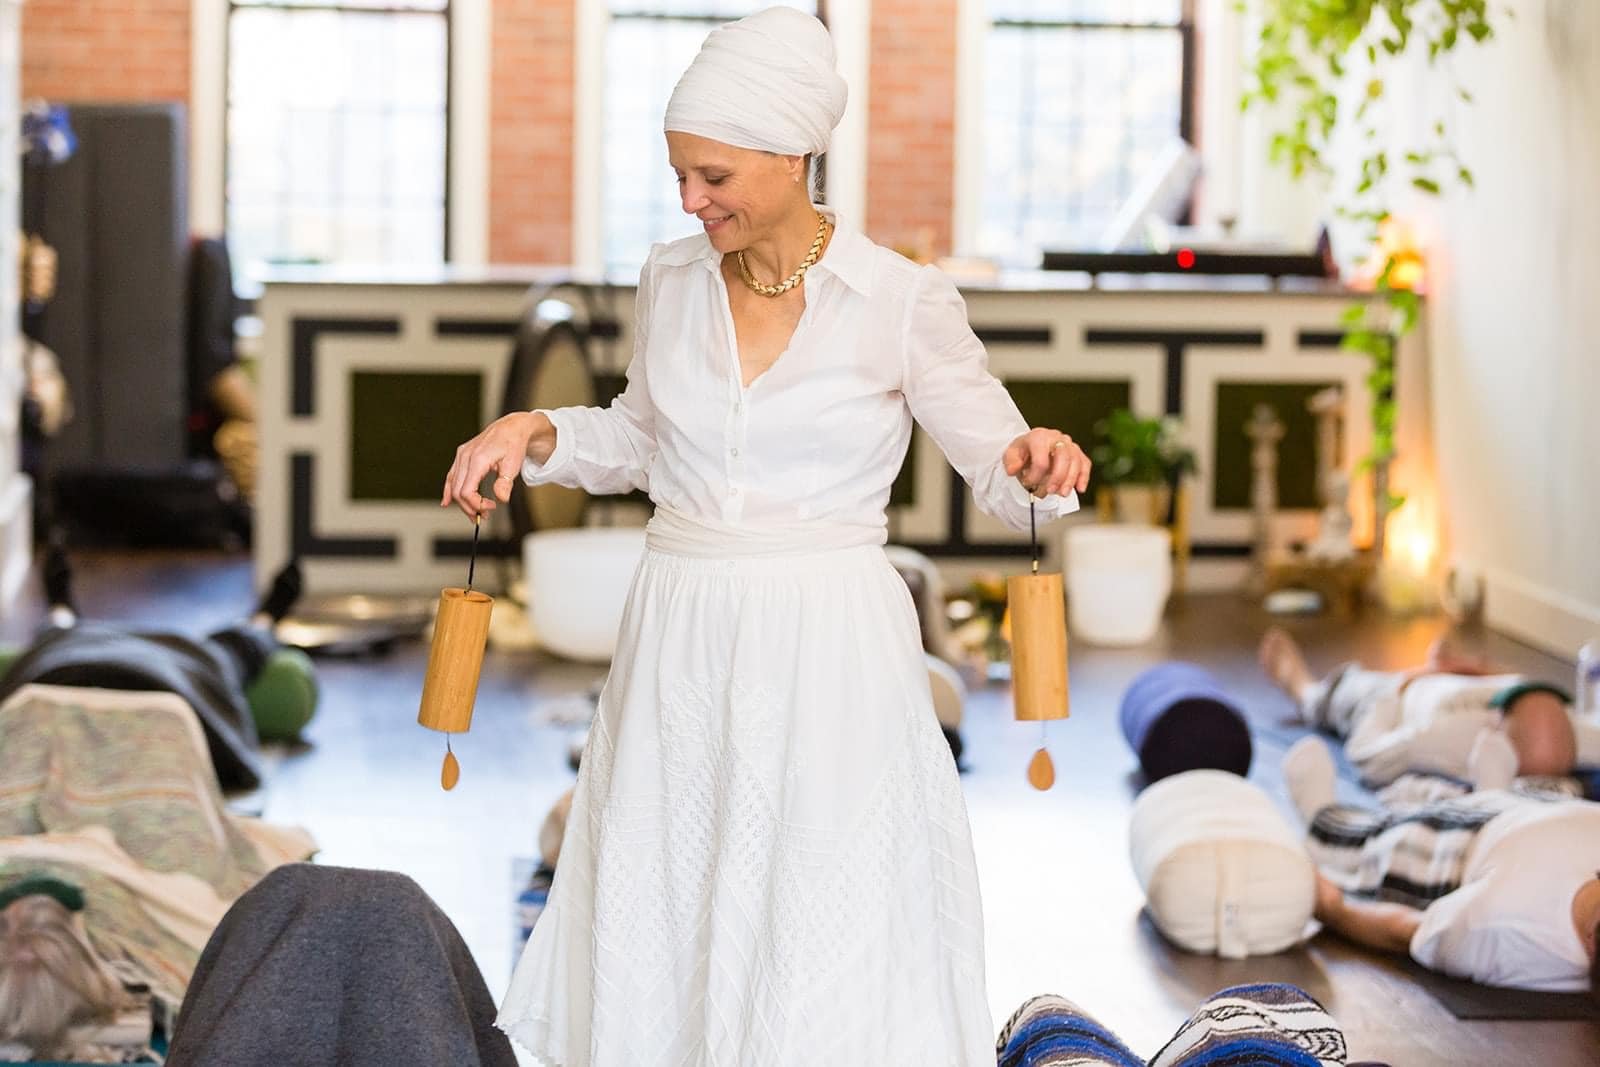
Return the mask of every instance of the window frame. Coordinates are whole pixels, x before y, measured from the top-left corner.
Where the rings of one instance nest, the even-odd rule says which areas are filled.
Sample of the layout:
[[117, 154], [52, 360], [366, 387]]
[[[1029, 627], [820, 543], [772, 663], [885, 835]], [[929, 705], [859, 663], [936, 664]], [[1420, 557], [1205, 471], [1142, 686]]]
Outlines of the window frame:
[[[613, 18], [702, 23], [708, 31], [731, 20], [728, 16], [686, 13], [611, 11], [611, 0], [576, 0], [574, 128], [573, 263], [582, 272], [599, 273], [605, 270], [603, 212], [604, 63], [607, 31]], [[870, 30], [871, 0], [849, 0], [843, 3], [816, 0], [817, 14], [829, 28], [836, 50], [837, 69], [849, 85], [849, 103], [826, 155], [826, 194], [829, 205], [856, 228], [864, 228], [866, 197], [866, 141], [869, 101], [867, 39]]]
[[1177, 22], [1104, 21], [1078, 18], [1044, 19], [989, 18], [989, 0], [957, 0], [957, 101], [955, 127], [956, 184], [952, 230], [955, 254], [963, 256], [983, 255], [977, 244], [981, 220], [979, 199], [984, 182], [983, 161], [984, 96], [987, 86], [984, 58], [990, 34], [997, 25], [1014, 29], [1148, 31], [1178, 32], [1180, 42], [1179, 119], [1178, 134], [1198, 152], [1203, 152], [1198, 125], [1200, 105], [1200, 37], [1196, 0], [1181, 0]]
[[[459, 0], [442, 0], [442, 11], [419, 8], [401, 3], [367, 4], [329, 0], [298, 2], [292, 0], [201, 0], [195, 4], [194, 22], [203, 23], [200, 7], [212, 6], [216, 14], [215, 38], [220, 47], [215, 81], [208, 85], [194, 84], [191, 93], [197, 102], [202, 91], [212, 93], [207, 110], [214, 109], [216, 199], [202, 226], [194, 227], [227, 236], [228, 210], [227, 190], [231, 167], [228, 124], [231, 109], [232, 17], [239, 10], [312, 11], [386, 15], [434, 16], [443, 19], [445, 39], [441, 226], [441, 266], [455, 262], [461, 246], [457, 239], [458, 130], [458, 28]], [[195, 174], [207, 164], [200, 145], [195, 144]], [[196, 31], [195, 52], [205, 45]], [[200, 115], [194, 120], [199, 140]], [[201, 221], [192, 211], [191, 222]]]

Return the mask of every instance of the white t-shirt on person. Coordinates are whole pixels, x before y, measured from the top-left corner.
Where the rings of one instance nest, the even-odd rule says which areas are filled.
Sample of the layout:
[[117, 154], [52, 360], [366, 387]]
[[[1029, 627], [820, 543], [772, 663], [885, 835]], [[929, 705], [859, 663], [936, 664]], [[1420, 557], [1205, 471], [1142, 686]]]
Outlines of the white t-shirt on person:
[[1572, 919], [1572, 896], [1600, 870], [1600, 803], [1571, 801], [1518, 807], [1490, 821], [1480, 833], [1467, 858], [1462, 887], [1428, 906], [1409, 948], [1414, 959], [1431, 969], [1488, 985], [1546, 991], [1582, 991], [1589, 987], [1590, 962]]
[[[1520, 675], [1471, 676], [1441, 673], [1424, 675], [1373, 697], [1365, 712], [1356, 719], [1345, 742], [1345, 752], [1367, 783], [1384, 786], [1406, 772], [1423, 772], [1446, 775], [1465, 780], [1471, 777], [1470, 755], [1480, 733], [1500, 727], [1504, 715], [1494, 703], [1497, 696], [1511, 686], [1528, 681]], [[1572, 716], [1578, 767], [1600, 766], [1600, 721]]]

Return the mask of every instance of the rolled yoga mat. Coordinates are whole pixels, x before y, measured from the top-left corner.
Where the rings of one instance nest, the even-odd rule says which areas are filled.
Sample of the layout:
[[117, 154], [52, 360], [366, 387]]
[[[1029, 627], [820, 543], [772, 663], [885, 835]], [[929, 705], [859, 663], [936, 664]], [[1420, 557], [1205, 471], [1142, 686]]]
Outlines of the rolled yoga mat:
[[1146, 778], [1152, 782], [1189, 770], [1208, 769], [1227, 771], [1243, 776], [1248, 773], [1252, 757], [1252, 743], [1248, 725], [1240, 709], [1212, 674], [1195, 664], [1173, 661], [1153, 667], [1136, 677], [1123, 696], [1120, 712], [1120, 727], [1126, 740], [1138, 757]]

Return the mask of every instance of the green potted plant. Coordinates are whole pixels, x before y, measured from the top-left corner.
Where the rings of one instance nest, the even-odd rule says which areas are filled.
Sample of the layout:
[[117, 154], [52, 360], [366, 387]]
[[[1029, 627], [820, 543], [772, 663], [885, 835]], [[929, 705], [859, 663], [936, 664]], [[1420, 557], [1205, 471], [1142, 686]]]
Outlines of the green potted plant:
[[1126, 522], [1164, 524], [1171, 508], [1171, 492], [1180, 477], [1195, 470], [1195, 453], [1181, 442], [1179, 421], [1171, 417], [1141, 417], [1126, 409], [1118, 409], [1094, 426], [1099, 441], [1092, 450], [1095, 479], [1104, 492], [1099, 506], [1101, 517]]

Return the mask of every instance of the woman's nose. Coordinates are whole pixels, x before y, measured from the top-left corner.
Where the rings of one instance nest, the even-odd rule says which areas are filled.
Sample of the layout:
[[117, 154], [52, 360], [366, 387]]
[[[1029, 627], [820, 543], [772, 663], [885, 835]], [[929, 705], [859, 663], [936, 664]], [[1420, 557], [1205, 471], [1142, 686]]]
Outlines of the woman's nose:
[[680, 191], [683, 211], [689, 214], [696, 214], [709, 203], [703, 185], [691, 178], [684, 181]]

